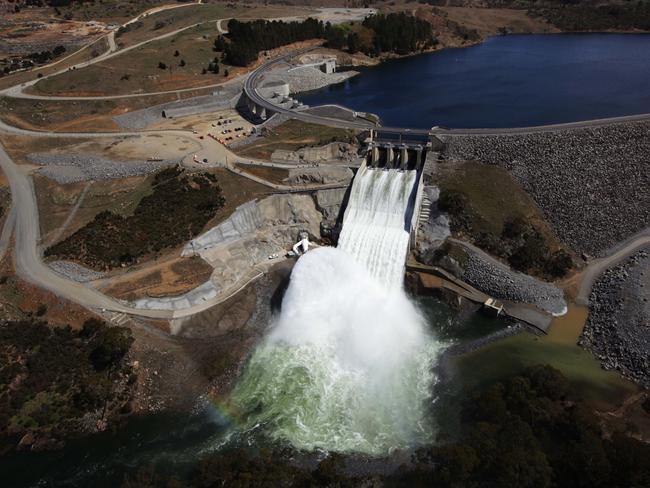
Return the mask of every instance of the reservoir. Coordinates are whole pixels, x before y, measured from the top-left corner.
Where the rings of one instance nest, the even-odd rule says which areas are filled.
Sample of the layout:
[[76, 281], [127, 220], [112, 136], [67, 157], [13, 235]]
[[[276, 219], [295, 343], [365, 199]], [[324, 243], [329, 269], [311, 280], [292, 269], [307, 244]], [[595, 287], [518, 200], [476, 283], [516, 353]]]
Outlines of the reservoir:
[[460, 49], [449, 49], [385, 62], [375, 67], [361, 69], [361, 74], [341, 84], [297, 96], [307, 105], [339, 104], [357, 111], [371, 112], [380, 116], [384, 126], [426, 128], [438, 125], [453, 128], [492, 128], [542, 125], [646, 113], [650, 113], [650, 34], [590, 34], [512, 35], [491, 38], [478, 45]]

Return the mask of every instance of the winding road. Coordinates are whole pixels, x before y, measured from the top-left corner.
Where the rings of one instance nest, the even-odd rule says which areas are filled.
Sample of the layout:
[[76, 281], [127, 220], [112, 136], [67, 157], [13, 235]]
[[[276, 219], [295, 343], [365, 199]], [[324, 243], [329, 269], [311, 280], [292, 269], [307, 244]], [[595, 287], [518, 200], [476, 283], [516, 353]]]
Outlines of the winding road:
[[[92, 309], [160, 319], [171, 319], [192, 313], [192, 308], [176, 311], [143, 309], [135, 308], [107, 296], [91, 287], [68, 279], [50, 269], [43, 261], [39, 248], [40, 230], [38, 209], [32, 180], [27, 169], [15, 164], [0, 144], [0, 166], [7, 177], [11, 188], [12, 204], [0, 236], [0, 254], [4, 255], [11, 241], [12, 229], [15, 236], [14, 256], [17, 275], [66, 299]], [[346, 121], [278, 107], [259, 95], [256, 88], [265, 71], [306, 50], [299, 50], [269, 61], [249, 74], [244, 83], [244, 92], [252, 102], [274, 113], [283, 113], [301, 121], [330, 126], [365, 130], [374, 126], [366, 120]], [[622, 259], [650, 241], [650, 228], [624, 243], [608, 257], [592, 261], [584, 271], [578, 300], [587, 300], [594, 280], [608, 267]], [[18, 128], [0, 121], [0, 132], [16, 135], [56, 138], [85, 138], [135, 136], [150, 134], [170, 134], [188, 137], [202, 144], [190, 131], [172, 130], [109, 132], [66, 132], [36, 131]], [[431, 132], [452, 136], [470, 134], [476, 135], [517, 134], [562, 129], [570, 127], [583, 127], [650, 118], [650, 114], [531, 128], [455, 130], [434, 128]], [[66, 68], [31, 81], [10, 87], [0, 92], [2, 96], [39, 100], [99, 100], [141, 97], [198, 90], [193, 88], [149, 93], [87, 97], [72, 97], [37, 95], [25, 93], [25, 89], [45, 78], [57, 75], [71, 68]], [[155, 41], [176, 35], [186, 30], [208, 22], [215, 22], [218, 30], [223, 33], [222, 19], [215, 19], [181, 28], [119, 50], [115, 42], [115, 30], [107, 34], [108, 50], [96, 58], [76, 64], [75, 68], [81, 68], [106, 60]], [[427, 134], [431, 131], [415, 130], [399, 128], [381, 128], [386, 131], [407, 134]], [[255, 180], [260, 179], [227, 164], [229, 170]], [[264, 184], [275, 189], [286, 191], [285, 185], [276, 185], [264, 180]], [[222, 300], [218, 299], [202, 305], [201, 310]], [[321, 185], [315, 189], [340, 187], [340, 185]], [[165, 6], [169, 8], [178, 8], [193, 4]], [[223, 85], [222, 83], [198, 88], [210, 88]], [[66, 57], [47, 66], [60, 64]], [[136, 21], [147, 13], [130, 20]]]

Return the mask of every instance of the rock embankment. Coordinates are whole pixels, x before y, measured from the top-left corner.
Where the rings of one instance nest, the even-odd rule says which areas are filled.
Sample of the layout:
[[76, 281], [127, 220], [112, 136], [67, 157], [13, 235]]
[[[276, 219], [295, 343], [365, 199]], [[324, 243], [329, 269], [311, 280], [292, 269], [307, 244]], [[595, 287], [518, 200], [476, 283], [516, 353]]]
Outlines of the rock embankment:
[[616, 369], [624, 376], [636, 382], [645, 388], [650, 388], [650, 245], [630, 257], [622, 263], [607, 270], [594, 284], [589, 300], [589, 314], [587, 323], [578, 344], [588, 349], [598, 358], [605, 369]]
[[297, 93], [319, 89], [335, 84], [341, 83], [358, 74], [358, 71], [350, 71], [330, 73], [325, 73], [316, 67], [310, 66], [299, 66], [286, 70], [277, 70], [269, 72], [265, 75], [267, 82], [286, 82], [289, 86], [290, 93]]
[[31, 154], [27, 157], [32, 163], [43, 166], [37, 172], [61, 184], [74, 183], [84, 181], [90, 181], [116, 179], [149, 174], [180, 163], [181, 159], [171, 159], [151, 161], [147, 160], [115, 161], [98, 156], [89, 154]]
[[562, 241], [577, 251], [595, 255], [603, 254], [608, 248], [650, 225], [650, 121], [636, 121], [597, 127], [586, 127], [534, 133], [506, 135], [491, 135], [443, 136], [447, 143], [445, 155], [450, 160], [473, 160], [501, 166], [510, 171], [539, 205]]
[[48, 266], [55, 271], [69, 279], [82, 283], [93, 281], [105, 277], [105, 273], [89, 269], [77, 263], [69, 261], [57, 260], [48, 263]]
[[468, 283], [486, 294], [499, 299], [533, 304], [546, 311], [553, 314], [561, 314], [566, 312], [566, 303], [561, 289], [549, 283], [544, 282], [525, 274], [512, 270], [506, 266], [478, 253], [466, 249], [467, 257], [461, 278]]

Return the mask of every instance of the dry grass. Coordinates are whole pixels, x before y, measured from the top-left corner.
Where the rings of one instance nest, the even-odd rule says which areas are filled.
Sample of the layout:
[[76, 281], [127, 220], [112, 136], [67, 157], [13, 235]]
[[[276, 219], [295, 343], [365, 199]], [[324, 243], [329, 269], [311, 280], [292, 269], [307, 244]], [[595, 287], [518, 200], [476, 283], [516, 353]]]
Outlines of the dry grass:
[[264, 179], [273, 183], [284, 184], [284, 179], [289, 176], [289, 171], [286, 169], [261, 166], [257, 166], [241, 164], [235, 164], [241, 170]]
[[[214, 23], [208, 23], [198, 27], [194, 27], [172, 37], [152, 42], [118, 56], [77, 70], [69, 71], [37, 83], [33, 88], [34, 92], [45, 94], [97, 96], [111, 94], [131, 94], [193, 88], [219, 83], [225, 80], [224, 71], [227, 67], [231, 75], [235, 75], [242, 70], [223, 66], [221, 73], [216, 75], [210, 73], [202, 74], [202, 71], [218, 53], [213, 51], [213, 43], [218, 34]], [[166, 69], [159, 68], [159, 63], [164, 63]], [[174, 55], [177, 50], [179, 55]]]
[[52, 245], [51, 239], [58, 236], [57, 242], [64, 239], [91, 221], [99, 213], [106, 210], [126, 216], [131, 214], [142, 198], [151, 192], [151, 177], [134, 177], [118, 180], [96, 182], [92, 183], [74, 216], [63, 232], [59, 235], [60, 228], [65, 222], [84, 189], [89, 183], [84, 182], [62, 185], [40, 175], [34, 175], [34, 182], [40, 219], [42, 242]]
[[38, 100], [7, 98], [0, 98], [0, 117], [7, 122], [22, 128], [33, 130], [51, 130], [60, 132], [112, 131], [119, 131], [119, 127], [111, 117], [138, 109], [176, 99], [174, 94], [160, 96], [119, 100], [104, 100], [86, 101], [64, 100]]
[[532, 33], [557, 32], [558, 29], [539, 18], [534, 18], [527, 15], [526, 10], [501, 8], [480, 8], [458, 7], [438, 7], [448, 15], [448, 19], [457, 23], [469, 29], [474, 29], [483, 37], [499, 33], [499, 29], [505, 28], [510, 33]]
[[80, 328], [84, 321], [95, 316], [88, 309], [53, 294], [41, 288], [35, 286], [17, 277], [14, 270], [12, 253], [8, 252], [0, 263], [0, 309], [5, 320], [16, 320], [23, 319], [45, 310], [44, 314], [38, 318], [46, 321], [55, 326], [62, 326], [69, 325], [73, 328]]
[[225, 199], [225, 203], [223, 207], [219, 209], [216, 215], [204, 228], [208, 229], [218, 224], [230, 216], [235, 210], [239, 206], [251, 200], [263, 198], [270, 194], [268, 187], [253, 181], [224, 169], [218, 168], [209, 171], [218, 177], [218, 183], [222, 190], [222, 194]]
[[266, 160], [270, 159], [272, 152], [278, 149], [293, 151], [308, 146], [320, 146], [334, 141], [349, 142], [354, 136], [354, 131], [301, 122], [296, 120], [290, 120], [270, 130], [263, 138], [255, 139], [252, 143], [233, 150], [239, 155], [252, 158]]
[[143, 297], [160, 297], [178, 295], [189, 291], [208, 280], [213, 270], [206, 262], [197, 257], [188, 258], [175, 257], [159, 261], [142, 269], [124, 274], [111, 279], [101, 288], [103, 292], [113, 297], [131, 301]]
[[84, 61], [91, 59], [104, 52], [108, 49], [108, 44], [106, 40], [102, 38], [72, 54], [67, 59], [65, 54], [58, 63], [53, 65], [26, 71], [19, 72], [0, 78], [0, 89], [4, 89], [15, 85], [36, 79], [40, 73], [44, 76], [57, 72]]
[[470, 214], [475, 216], [472, 223], [473, 233], [487, 232], [497, 235], [501, 235], [504, 223], [518, 217], [522, 217], [539, 229], [554, 249], [559, 247], [556, 237], [544, 218], [540, 209], [522, 187], [507, 171], [500, 167], [472, 162], [467, 162], [459, 165], [446, 165], [442, 167], [442, 172], [437, 183], [441, 189], [452, 190], [465, 194], [471, 208]]

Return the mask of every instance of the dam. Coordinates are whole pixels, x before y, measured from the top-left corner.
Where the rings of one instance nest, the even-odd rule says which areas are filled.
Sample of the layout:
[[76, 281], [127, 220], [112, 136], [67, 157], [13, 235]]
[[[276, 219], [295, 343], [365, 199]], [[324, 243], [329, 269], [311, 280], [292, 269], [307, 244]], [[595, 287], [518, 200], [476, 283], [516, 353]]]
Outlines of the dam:
[[231, 397], [232, 410], [239, 412], [241, 425], [248, 434], [262, 436], [276, 442], [286, 442], [299, 449], [382, 455], [431, 442], [437, 430], [425, 413], [433, 399], [433, 389], [436, 379], [433, 368], [443, 345], [427, 331], [423, 317], [403, 290], [404, 269], [421, 171], [368, 165], [367, 160], [354, 177], [337, 247], [324, 247], [306, 253], [295, 265], [280, 311], [269, 333], [252, 355]]

